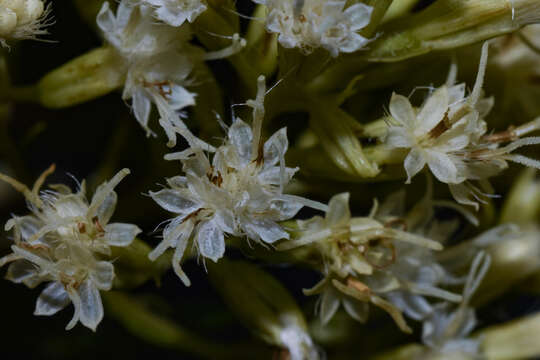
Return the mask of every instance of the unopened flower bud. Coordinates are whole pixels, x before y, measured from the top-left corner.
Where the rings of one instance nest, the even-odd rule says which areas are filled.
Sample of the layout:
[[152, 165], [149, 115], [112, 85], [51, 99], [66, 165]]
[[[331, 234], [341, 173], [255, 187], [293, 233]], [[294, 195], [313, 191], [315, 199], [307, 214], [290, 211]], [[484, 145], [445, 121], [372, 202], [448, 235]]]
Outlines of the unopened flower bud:
[[258, 267], [245, 262], [235, 262], [222, 259], [218, 264], [210, 264], [209, 271], [210, 279], [230, 307], [250, 329], [268, 343], [282, 347], [288, 350], [291, 360], [315, 360], [319, 358], [318, 352], [307, 330], [306, 320], [292, 297], [288, 292], [278, 281]]

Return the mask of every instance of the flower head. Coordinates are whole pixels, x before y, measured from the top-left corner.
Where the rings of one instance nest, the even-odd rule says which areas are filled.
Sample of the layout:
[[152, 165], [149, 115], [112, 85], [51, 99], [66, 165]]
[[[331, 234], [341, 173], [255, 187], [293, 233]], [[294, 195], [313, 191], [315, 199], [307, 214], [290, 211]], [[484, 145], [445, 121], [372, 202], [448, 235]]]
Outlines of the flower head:
[[[323, 258], [319, 269], [325, 277], [313, 288], [305, 291], [306, 295], [321, 293], [320, 313], [323, 323], [329, 321], [342, 303], [349, 314], [358, 321], [366, 321], [368, 313], [367, 303], [371, 303], [387, 311], [403, 331], [411, 332], [401, 313], [401, 309], [414, 318], [422, 318], [430, 311], [429, 304], [422, 296], [430, 296], [458, 302], [461, 297], [437, 287], [447, 275], [437, 264], [430, 252], [443, 249], [439, 242], [406, 231], [406, 220], [378, 216], [375, 207], [369, 217], [351, 217], [348, 202], [349, 194], [338, 194], [331, 199], [325, 218], [316, 217], [306, 221], [297, 221], [299, 235], [294, 239], [281, 243], [277, 249], [284, 250], [308, 245]], [[428, 308], [427, 311], [417, 311], [418, 307]]]
[[244, 236], [253, 241], [271, 244], [280, 239], [288, 238], [289, 234], [277, 223], [292, 218], [304, 204], [316, 207], [320, 204], [299, 197], [283, 194], [283, 188], [290, 181], [297, 169], [285, 167], [284, 157], [288, 147], [288, 142], [285, 128], [278, 131], [263, 143], [261, 139], [261, 126], [264, 115], [264, 96], [265, 92], [264, 77], [260, 77], [257, 99], [247, 102], [253, 109], [253, 125], [250, 126], [238, 118], [230, 125], [225, 143], [216, 149], [211, 161], [202, 148], [191, 148], [179, 153], [169, 154], [166, 158], [170, 160], [176, 159], [182, 162], [184, 175], [168, 179], [168, 188], [149, 194], [163, 208], [178, 215], [163, 230], [163, 241], [148, 255], [153, 261], [169, 247], [176, 247], [173, 265], [178, 276], [188, 285], [189, 281], [180, 268], [180, 262], [191, 238], [202, 257], [217, 261], [223, 256], [225, 249], [225, 235]]
[[168, 147], [176, 146], [176, 133], [180, 134], [192, 146], [213, 150], [212, 147], [196, 137], [183, 122], [181, 110], [195, 104], [196, 95], [186, 88], [191, 85], [190, 75], [196, 62], [222, 58], [235, 53], [244, 47], [246, 42], [237, 35], [232, 37], [232, 45], [222, 50], [206, 53], [188, 43], [191, 38], [191, 31], [187, 26], [175, 27], [157, 23], [153, 16], [153, 8], [146, 5], [138, 5], [127, 0], [122, 0], [119, 4], [115, 15], [110, 8], [108, 2], [104, 3], [97, 17], [97, 23], [108, 43], [117, 51], [119, 68], [126, 73], [126, 80], [122, 97], [126, 100], [131, 99], [133, 112], [137, 120], [146, 131], [148, 136], [153, 133], [148, 126], [152, 103], [156, 106], [160, 116], [159, 122], [168, 137]]
[[0, 45], [7, 47], [7, 40], [14, 39], [18, 40], [27, 39], [35, 39], [40, 35], [48, 34], [46, 27], [52, 24], [50, 17], [51, 10], [50, 3], [46, 6], [43, 0], [15, 0], [5, 1], [0, 1]]
[[15, 180], [2, 175], [2, 179], [8, 182], [24, 193], [28, 201], [31, 214], [21, 217], [15, 216], [6, 223], [6, 230], [14, 230], [14, 244], [11, 248], [13, 252], [0, 260], [0, 266], [10, 262], [7, 278], [16, 283], [22, 283], [33, 288], [43, 282], [50, 282], [37, 300], [35, 315], [53, 315], [71, 303], [75, 306], [75, 314], [65, 329], [72, 329], [78, 321], [94, 331], [104, 315], [99, 290], [111, 290], [114, 276], [114, 268], [111, 261], [106, 259], [111, 246], [128, 246], [141, 230], [136, 225], [120, 223], [108, 223], [115, 209], [117, 198], [114, 187], [129, 173], [129, 169], [123, 169], [110, 180], [99, 186], [90, 202], [87, 201], [84, 181], [75, 194], [66, 185], [52, 185], [50, 190], [37, 193], [47, 174], [53, 171], [53, 166], [38, 179], [32, 191]]
[[329, 51], [332, 56], [336, 57], [340, 53], [350, 53], [359, 50], [370, 41], [357, 32], [369, 24], [373, 8], [364, 4], [359, 3], [346, 7], [346, 1], [302, 0], [259, 0], [254, 2], [263, 3], [268, 9], [268, 13], [266, 27], [268, 31], [279, 34], [278, 39], [282, 46], [288, 48], [299, 48], [308, 54], [317, 48], [322, 47]]
[[[487, 134], [487, 125], [483, 119], [493, 105], [492, 99], [481, 97], [483, 79], [487, 62], [487, 42], [483, 47], [477, 79], [472, 92], [465, 97], [465, 84], [454, 85], [455, 69], [451, 71], [447, 84], [438, 88], [430, 94], [420, 109], [414, 109], [406, 97], [394, 94], [391, 99], [389, 108], [393, 123], [389, 127], [385, 142], [389, 147], [411, 149], [403, 162], [407, 175], [407, 183], [427, 165], [434, 176], [440, 181], [448, 184], [455, 200], [462, 204], [478, 206], [477, 201], [486, 194], [470, 183], [471, 180], [483, 181], [497, 174], [508, 166], [508, 160], [540, 169], [540, 163], [521, 155], [509, 154], [514, 150], [522, 146], [540, 143], [540, 137], [520, 138], [525, 134], [540, 129], [540, 119], [513, 129], [499, 133]], [[499, 146], [505, 142], [511, 142], [505, 146]]]

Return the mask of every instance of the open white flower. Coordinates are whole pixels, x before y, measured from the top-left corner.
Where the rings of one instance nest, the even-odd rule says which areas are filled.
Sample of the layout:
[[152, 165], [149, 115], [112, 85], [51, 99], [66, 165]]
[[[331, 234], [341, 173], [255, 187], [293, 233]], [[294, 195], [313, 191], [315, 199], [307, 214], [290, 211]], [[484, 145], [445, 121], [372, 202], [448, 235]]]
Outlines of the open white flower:
[[141, 231], [136, 225], [120, 223], [108, 223], [116, 207], [117, 196], [113, 189], [130, 171], [126, 169], [121, 170], [115, 177], [99, 186], [89, 204], [86, 198], [84, 181], [77, 193], [73, 193], [66, 185], [53, 185], [51, 190], [44, 191], [39, 195], [39, 189], [48, 173], [53, 172], [53, 166], [37, 180], [32, 191], [16, 181], [3, 175], [2, 178], [24, 193], [30, 205], [31, 214], [23, 217], [15, 216], [6, 223], [6, 230], [14, 230], [14, 243], [12, 253], [0, 259], [0, 266], [10, 262], [7, 278], [16, 283], [23, 283], [32, 288], [43, 282], [50, 282], [39, 297], [36, 306], [35, 315], [53, 315], [71, 303], [75, 306], [75, 314], [65, 329], [72, 329], [78, 321], [94, 331], [103, 317], [103, 310], [99, 290], [111, 290], [114, 274], [114, 268], [110, 260], [103, 260], [103, 255], [110, 255], [110, 246], [128, 246]]
[[108, 1], [104, 3], [97, 17], [97, 24], [102, 31], [106, 39], [118, 52], [120, 65], [126, 72], [126, 82], [123, 94], [123, 99], [127, 100], [131, 99], [133, 111], [137, 120], [146, 131], [148, 136], [152, 133], [148, 126], [152, 102], [157, 106], [160, 116], [160, 123], [166, 132], [169, 139], [168, 146], [174, 146], [176, 142], [176, 136], [175, 127], [180, 129], [179, 133], [190, 143], [199, 144], [198, 140], [181, 121], [179, 111], [188, 106], [195, 104], [195, 95], [184, 88], [190, 84], [188, 78], [192, 69], [191, 59], [181, 53], [181, 46], [189, 40], [191, 35], [188, 28], [177, 28], [156, 24], [149, 7], [143, 6], [138, 6], [126, 0], [119, 2], [116, 16], [109, 7]]
[[203, 147], [209, 150], [214, 148], [195, 137], [182, 120], [182, 110], [189, 106], [195, 105], [195, 94], [186, 89], [192, 82], [189, 78], [195, 62], [218, 59], [229, 56], [239, 51], [245, 46], [246, 42], [237, 35], [233, 36], [231, 46], [223, 49], [206, 53], [187, 42], [192, 38], [190, 28], [186, 26], [175, 27], [155, 22], [153, 8], [146, 5], [139, 5], [129, 0], [122, 0], [119, 4], [115, 15], [109, 6], [108, 1], [104, 3], [97, 17], [97, 23], [108, 43], [117, 51], [119, 70], [126, 73], [126, 80], [122, 97], [125, 101], [131, 99], [132, 109], [137, 120], [146, 131], [148, 136], [153, 134], [148, 126], [152, 103], [156, 106], [160, 116], [159, 122], [168, 137], [168, 147], [176, 146], [176, 133], [180, 134], [190, 146]]
[[49, 17], [51, 10], [50, 3], [46, 6], [43, 0], [0, 0], [0, 45], [7, 47], [7, 40], [13, 39], [17, 40], [28, 39], [35, 39], [40, 35], [48, 34], [46, 27], [52, 23]]
[[283, 194], [283, 188], [290, 181], [297, 169], [285, 167], [284, 157], [288, 147], [288, 142], [285, 128], [278, 131], [263, 144], [261, 140], [261, 126], [264, 115], [264, 98], [265, 92], [264, 77], [260, 77], [257, 99], [247, 102], [253, 109], [253, 123], [252, 127], [237, 118], [229, 129], [225, 143], [216, 149], [211, 163], [204, 149], [190, 148], [183, 152], [167, 155], [165, 159], [182, 161], [185, 176], [178, 176], [168, 180], [168, 188], [149, 194], [163, 208], [178, 215], [163, 230], [163, 241], [148, 255], [153, 261], [169, 247], [176, 247], [172, 265], [178, 275], [187, 286], [190, 282], [181, 269], [180, 263], [190, 240], [193, 240], [202, 257], [217, 261], [223, 256], [225, 249], [225, 235], [244, 236], [253, 241], [271, 244], [280, 239], [288, 238], [289, 234], [277, 223], [292, 218], [303, 205], [326, 208], [325, 206], [299, 197]]
[[268, 31], [279, 34], [278, 40], [284, 48], [299, 48], [308, 54], [317, 48], [322, 47], [329, 51], [334, 58], [341, 53], [350, 53], [359, 50], [370, 41], [357, 32], [369, 24], [373, 8], [361, 3], [357, 3], [346, 7], [346, 1], [339, 0], [335, 1], [315, 0], [254, 0], [255, 2], [263, 4], [269, 9], [266, 21], [266, 27]]
[[[403, 162], [407, 175], [407, 183], [427, 165], [434, 176], [440, 181], [448, 184], [455, 200], [462, 204], [478, 207], [478, 201], [486, 194], [469, 181], [484, 181], [508, 167], [507, 161], [517, 162], [531, 167], [540, 168], [540, 162], [521, 155], [514, 155], [510, 153], [520, 147], [540, 143], [540, 138], [536, 137], [520, 138], [528, 133], [540, 129], [540, 118], [532, 122], [501, 133], [487, 134], [487, 125], [483, 119], [492, 106], [492, 99], [481, 98], [483, 79], [487, 62], [488, 46], [486, 42], [483, 47], [477, 78], [472, 93], [465, 97], [465, 84], [453, 85], [455, 80], [455, 67], [451, 71], [447, 84], [438, 88], [430, 94], [420, 109], [415, 109], [406, 97], [394, 94], [391, 99], [389, 109], [393, 122], [389, 128], [385, 142], [389, 147], [411, 149]], [[499, 146], [505, 142], [511, 142], [505, 146]]]
[[[369, 217], [351, 217], [348, 202], [349, 194], [338, 194], [329, 201], [329, 209], [324, 218], [318, 216], [306, 221], [297, 221], [299, 228], [297, 238], [279, 243], [278, 249], [285, 250], [303, 246], [309, 246], [322, 257], [321, 271], [325, 277], [314, 288], [305, 291], [306, 295], [321, 293], [320, 314], [323, 324], [331, 319], [341, 303], [352, 317], [360, 321], [366, 321], [368, 313], [367, 303], [371, 303], [387, 311], [403, 331], [411, 332], [400, 311], [404, 310], [414, 318], [423, 318], [430, 311], [424, 311], [416, 317], [416, 308], [429, 306], [423, 296], [430, 296], [452, 301], [460, 301], [462, 297], [436, 287], [446, 275], [435, 262], [431, 254], [432, 250], [441, 250], [442, 246], [439, 242], [396, 228], [393, 221], [385, 221], [377, 219], [375, 207]], [[408, 293], [410, 296], [399, 295], [398, 292]], [[425, 259], [429, 260], [424, 264]]]
[[198, 0], [143, 0], [143, 3], [152, 6], [154, 10], [155, 17], [164, 22], [172, 26], [178, 27], [188, 20], [191, 24], [201, 13], [205, 11], [207, 7], [204, 1]]

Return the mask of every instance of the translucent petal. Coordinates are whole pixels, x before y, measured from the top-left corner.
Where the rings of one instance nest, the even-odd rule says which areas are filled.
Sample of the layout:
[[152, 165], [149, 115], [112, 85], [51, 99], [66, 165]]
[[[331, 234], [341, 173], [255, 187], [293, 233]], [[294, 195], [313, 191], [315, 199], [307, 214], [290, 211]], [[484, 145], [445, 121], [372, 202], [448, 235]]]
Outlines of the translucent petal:
[[187, 178], [184, 176], [175, 176], [167, 179], [167, 183], [170, 187], [175, 188], [182, 188], [186, 186], [187, 184]]
[[276, 211], [278, 214], [276, 221], [282, 221], [287, 220], [293, 218], [303, 206], [303, 204], [297, 202], [287, 201], [273, 201], [270, 206], [271, 209]]
[[287, 152], [288, 146], [288, 140], [286, 130], [286, 128], [282, 128], [276, 132], [265, 142], [264, 147], [264, 167], [267, 168], [276, 164], [277, 164], [281, 157]]
[[478, 201], [472, 200], [472, 193], [470, 189], [463, 183], [459, 184], [449, 184], [449, 189], [453, 197], [459, 204], [473, 206], [477, 211], [479, 207]]
[[242, 224], [248, 234], [255, 236], [253, 239], [258, 241], [258, 238], [267, 243], [273, 243], [278, 240], [283, 239], [289, 239], [289, 234], [282, 229], [278, 224], [273, 221], [265, 219], [249, 219], [246, 223]]
[[44, 289], [38, 298], [35, 310], [33, 315], [44, 316], [48, 316], [53, 315], [67, 306], [71, 301], [63, 285], [59, 282], [52, 282]]
[[351, 299], [343, 299], [342, 301], [345, 309], [348, 314], [354, 319], [364, 324], [367, 320], [369, 315], [369, 304], [365, 302], [362, 302]]
[[367, 26], [371, 19], [371, 15], [373, 11], [373, 7], [366, 5], [362, 3], [357, 3], [348, 7], [343, 13], [344, 17], [351, 23], [350, 30], [355, 31], [359, 30]]
[[188, 106], [195, 105], [195, 95], [182, 86], [175, 84], [171, 88], [171, 93], [167, 99], [169, 105], [173, 110], [177, 111], [182, 109]]
[[[44, 226], [43, 221], [34, 216], [29, 215], [31, 216], [15, 217], [13, 218], [17, 226], [23, 240], [28, 240]], [[43, 243], [43, 239], [41, 238], [36, 241]]]
[[434, 151], [425, 149], [426, 160], [429, 167], [434, 176], [440, 181], [446, 183], [459, 183], [458, 171], [456, 166], [450, 157], [446, 154], [442, 152]]
[[131, 243], [138, 234], [143, 231], [135, 225], [131, 224], [119, 223], [114, 223], [106, 226], [105, 229], [105, 237], [108, 244], [114, 246], [121, 246], [119, 247], [127, 246]]
[[404, 164], [405, 169], [407, 174], [407, 178], [406, 183], [410, 183], [412, 178], [420, 171], [423, 169], [426, 163], [426, 160], [422, 150], [417, 148], [412, 148], [411, 150], [405, 159]]
[[97, 288], [103, 290], [109, 290], [112, 288], [112, 284], [114, 277], [114, 267], [111, 262], [105, 261], [98, 261], [95, 265], [90, 275], [91, 279]]
[[448, 87], [448, 94], [449, 104], [450, 106], [454, 105], [454, 106], [458, 105], [464, 100], [465, 94], [465, 90], [466, 88], [465, 83], [460, 83], [462, 84], [459, 84]]
[[251, 153], [253, 137], [251, 127], [242, 121], [238, 119], [231, 125], [229, 129], [228, 136], [231, 142], [235, 148], [238, 155], [241, 161], [245, 164], [251, 161]]
[[416, 120], [416, 113], [411, 104], [408, 98], [394, 93], [391, 98], [389, 106], [390, 113], [392, 116], [399, 124], [408, 128], [414, 127]]
[[[259, 180], [264, 184], [280, 185], [282, 180], [281, 175], [281, 171], [280, 167], [273, 166], [264, 170], [259, 173]], [[285, 168], [284, 175], [285, 175], [283, 180], [285, 185], [291, 180], [294, 175], [300, 168]]]
[[98, 207], [97, 214], [99, 221], [102, 226], [108, 223], [110, 219], [114, 213], [116, 207], [117, 201], [117, 195], [115, 191], [111, 191], [106, 197], [102, 204]]
[[108, 2], [104, 2], [97, 16], [96, 21], [99, 28], [105, 33], [109, 32], [113, 32], [115, 29], [115, 24], [116, 20], [111, 10], [110, 10]]
[[391, 126], [388, 130], [384, 143], [388, 146], [392, 148], [407, 148], [412, 146], [413, 144], [410, 139], [410, 136], [407, 128], [400, 126]]
[[172, 262], [175, 273], [181, 280], [185, 286], [190, 286], [190, 280], [184, 272], [181, 267], [181, 262], [188, 244], [192, 231], [194, 226], [192, 221], [187, 221], [183, 227], [183, 231], [178, 234], [176, 241], [176, 248], [173, 257]]
[[225, 247], [224, 234], [214, 221], [210, 220], [205, 222], [200, 225], [198, 230], [197, 237], [197, 242], [199, 250], [202, 256], [209, 258], [215, 262], [222, 257], [225, 251]]
[[103, 318], [104, 313], [101, 298], [98, 290], [94, 284], [88, 279], [79, 286], [78, 291], [81, 303], [80, 312], [80, 320], [83, 325], [94, 331]]
[[330, 199], [329, 204], [329, 208], [327, 212], [325, 217], [327, 221], [329, 226], [337, 226], [346, 224], [349, 222], [351, 215], [349, 207], [349, 203], [350, 193], [343, 193], [334, 196]]
[[155, 201], [163, 208], [171, 212], [181, 214], [188, 214], [198, 209], [199, 208], [199, 204], [187, 198], [181, 194], [178, 190], [168, 189], [164, 189], [157, 192], [150, 192], [150, 195], [154, 201]]
[[35, 286], [40, 282], [39, 270], [37, 266], [26, 260], [17, 260], [9, 265], [6, 275], [6, 279], [15, 283], [25, 283], [29, 282]]
[[320, 314], [321, 322], [326, 325], [332, 318], [338, 309], [340, 304], [340, 299], [336, 296], [336, 292], [330, 288], [328, 288], [323, 291], [321, 295]]
[[148, 124], [151, 108], [151, 101], [143, 90], [138, 89], [133, 93], [132, 100], [132, 107], [135, 118], [140, 123], [143, 128], [149, 132], [148, 128]]
[[234, 212], [229, 209], [221, 209], [216, 211], [213, 220], [216, 224], [223, 232], [228, 233], [234, 233], [236, 228]]
[[446, 86], [442, 86], [433, 92], [428, 98], [419, 113], [418, 112], [415, 134], [426, 134], [436, 126], [444, 117], [448, 110], [449, 100], [448, 89]]
[[71, 329], [76, 325], [80, 318], [81, 306], [81, 299], [78, 292], [72, 288], [67, 287], [69, 288], [65, 289], [68, 291], [68, 294], [74, 306], [74, 314], [72, 318], [65, 328], [66, 330], [70, 330]]

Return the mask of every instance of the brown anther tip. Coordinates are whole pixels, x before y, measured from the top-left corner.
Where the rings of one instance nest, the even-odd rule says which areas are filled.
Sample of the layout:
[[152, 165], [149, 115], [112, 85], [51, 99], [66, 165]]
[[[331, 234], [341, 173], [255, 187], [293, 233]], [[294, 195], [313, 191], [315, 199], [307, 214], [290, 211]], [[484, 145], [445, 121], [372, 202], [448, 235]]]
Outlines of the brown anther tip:
[[449, 120], [448, 115], [448, 110], [447, 110], [442, 120], [433, 128], [429, 131], [428, 136], [433, 139], [437, 138], [442, 135], [445, 131], [449, 129], [449, 125], [448, 124]]
[[489, 135], [482, 136], [482, 140], [486, 142], [493, 143], [497, 143], [513, 141], [518, 139], [514, 131], [515, 127], [514, 126], [510, 126], [507, 130]]
[[347, 286], [363, 293], [371, 293], [370, 289], [367, 285], [360, 281], [350, 276], [346, 279]]
[[391, 228], [395, 225], [399, 226], [403, 231], [407, 231], [407, 224], [405, 220], [401, 218], [394, 218], [396, 219], [392, 219], [384, 223], [384, 227], [388, 227]]
[[100, 224], [99, 220], [97, 216], [94, 216], [92, 219], [92, 221], [94, 224], [99, 233], [104, 233], [105, 231], [101, 224]]

